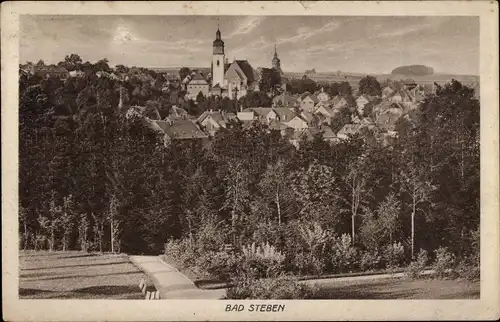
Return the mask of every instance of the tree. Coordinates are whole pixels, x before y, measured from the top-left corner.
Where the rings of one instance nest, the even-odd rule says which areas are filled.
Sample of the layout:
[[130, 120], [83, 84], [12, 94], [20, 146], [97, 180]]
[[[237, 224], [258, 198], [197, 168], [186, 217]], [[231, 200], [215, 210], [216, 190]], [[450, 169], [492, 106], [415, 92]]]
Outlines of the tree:
[[80, 56], [76, 54], [69, 54], [71, 55], [66, 55], [64, 62], [62, 62], [62, 66], [68, 70], [68, 71], [79, 70], [80, 70], [82, 62], [82, 60]]
[[120, 248], [121, 244], [119, 236], [121, 228], [120, 227], [120, 223], [118, 209], [119, 206], [118, 201], [115, 195], [112, 195], [109, 206], [108, 214], [107, 212], [110, 228], [110, 237], [111, 253], [120, 252]]
[[281, 225], [284, 214], [289, 210], [290, 204], [293, 199], [288, 192], [289, 192], [288, 186], [289, 186], [288, 176], [285, 170], [285, 165], [283, 161], [280, 160], [274, 164], [269, 164], [265, 174], [259, 184], [260, 190], [264, 200], [268, 203], [272, 203], [275, 205], [278, 219], [278, 225]]
[[422, 205], [430, 201], [430, 194], [435, 187], [432, 184], [421, 164], [415, 164], [414, 162], [410, 162], [406, 167], [402, 167], [400, 174], [400, 183], [402, 192], [407, 194], [410, 198], [411, 214], [411, 256], [414, 260], [415, 236], [415, 218], [417, 211], [421, 211], [425, 213], [421, 205]]
[[80, 250], [84, 252], [87, 252], [89, 247], [88, 235], [88, 231], [90, 224], [86, 214], [82, 213], [80, 216], [79, 224], [78, 229], [78, 239], [80, 246]]
[[182, 67], [179, 71], [179, 76], [181, 80], [181, 81], [185, 79], [188, 75], [190, 75], [191, 72], [189, 68], [185, 67]]
[[236, 161], [229, 162], [228, 167], [224, 180], [226, 189], [225, 194], [225, 202], [221, 210], [229, 208], [231, 212], [231, 223], [233, 244], [238, 244], [239, 222], [250, 197], [249, 186], [248, 188], [249, 182], [248, 173], [242, 163], [235, 160]]
[[243, 108], [256, 107], [271, 107], [272, 101], [270, 97], [264, 92], [262, 91], [250, 91], [244, 96], [239, 99], [239, 103]]
[[94, 65], [96, 71], [99, 71], [110, 72], [111, 70], [109, 66], [109, 60], [106, 58], [104, 58], [100, 60]]
[[75, 222], [74, 208], [73, 195], [68, 196], [63, 198], [63, 205], [61, 211], [60, 223], [63, 230], [62, 235], [62, 239], [63, 251], [68, 251], [69, 247], [70, 238], [73, 232], [72, 232]]
[[344, 81], [339, 84], [338, 91], [340, 95], [345, 97], [346, 96], [351, 96], [352, 94], [352, 88], [350, 84], [348, 82]]
[[372, 96], [380, 96], [381, 94], [381, 88], [380, 84], [375, 77], [369, 75], [361, 79], [358, 85], [358, 90], [359, 94], [364, 94]]
[[394, 243], [393, 242], [393, 237], [396, 231], [397, 227], [397, 221], [400, 209], [400, 203], [397, 199], [394, 193], [391, 192], [379, 206], [377, 209], [377, 213], [384, 236], [388, 235], [390, 244]]
[[347, 174], [344, 179], [346, 185], [347, 191], [347, 195], [345, 201], [349, 207], [349, 209], [351, 216], [351, 233], [353, 244], [355, 241], [355, 220], [360, 211], [362, 207], [367, 201], [368, 193], [367, 188], [366, 175], [363, 168], [363, 155], [349, 165]]
[[266, 93], [270, 92], [274, 94], [276, 93], [277, 88], [281, 83], [281, 76], [279, 71], [273, 68], [263, 68], [261, 74], [261, 78], [259, 83], [259, 87], [260, 91]]
[[333, 226], [337, 223], [339, 218], [336, 213], [337, 209], [337, 201], [338, 189], [333, 175], [334, 171], [331, 167], [321, 164], [314, 160], [306, 169], [301, 169], [292, 174], [291, 188], [300, 207], [299, 213], [305, 220], [314, 221], [324, 224]]
[[197, 104], [203, 103], [206, 99], [203, 93], [201, 91], [197, 94], [196, 99]]

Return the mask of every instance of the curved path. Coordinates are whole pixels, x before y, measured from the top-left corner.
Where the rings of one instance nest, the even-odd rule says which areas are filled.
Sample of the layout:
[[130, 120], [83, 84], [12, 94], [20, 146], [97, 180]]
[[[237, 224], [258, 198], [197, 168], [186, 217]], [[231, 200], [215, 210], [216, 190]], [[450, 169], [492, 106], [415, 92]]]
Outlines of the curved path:
[[222, 299], [225, 295], [225, 289], [209, 290], [204, 290], [197, 288], [193, 282], [175, 268], [159, 259], [159, 256], [129, 256], [131, 262], [135, 265], [151, 278], [157, 290], [160, 291], [160, 299]]

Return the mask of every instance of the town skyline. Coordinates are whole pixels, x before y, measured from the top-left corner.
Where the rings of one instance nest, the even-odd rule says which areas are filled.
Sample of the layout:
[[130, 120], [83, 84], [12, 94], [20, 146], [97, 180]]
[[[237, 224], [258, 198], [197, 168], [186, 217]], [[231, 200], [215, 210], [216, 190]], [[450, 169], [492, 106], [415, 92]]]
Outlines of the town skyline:
[[[71, 53], [78, 53], [84, 60], [95, 61], [106, 57], [112, 65], [123, 65], [153, 68], [194, 67], [209, 67], [213, 41], [218, 25], [226, 46], [227, 60], [248, 59], [254, 67], [270, 67], [275, 44], [285, 72], [303, 72], [308, 69], [314, 69], [319, 72], [331, 72], [338, 71], [367, 74], [384, 74], [401, 65], [423, 64], [433, 68], [436, 73], [471, 75], [479, 75], [479, 20], [475, 17], [416, 17], [298, 16], [141, 16], [23, 16], [21, 20], [20, 63], [42, 59], [47, 63], [55, 63]], [[96, 53], [96, 46], [103, 49]]]

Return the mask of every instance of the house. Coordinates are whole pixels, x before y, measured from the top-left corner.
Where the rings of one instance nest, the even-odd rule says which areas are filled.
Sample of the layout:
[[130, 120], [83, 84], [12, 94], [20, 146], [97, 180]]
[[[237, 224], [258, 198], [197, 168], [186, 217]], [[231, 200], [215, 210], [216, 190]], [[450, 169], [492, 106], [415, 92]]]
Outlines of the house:
[[338, 110], [334, 110], [333, 108], [322, 105], [320, 105], [314, 112], [315, 115], [322, 115], [327, 118], [330, 119], [334, 117], [338, 112]]
[[74, 78], [81, 78], [85, 77], [85, 73], [82, 71], [73, 70], [68, 73], [68, 76]]
[[337, 137], [337, 136], [329, 126], [324, 126], [319, 129], [322, 131], [322, 137], [325, 141], [335, 143], [339, 141], [339, 140]]
[[243, 112], [248, 111], [253, 111], [254, 113], [254, 119], [266, 124], [269, 124], [271, 120], [277, 119], [278, 117], [277, 113], [271, 108], [260, 107], [256, 107], [254, 108], [248, 108], [244, 110], [243, 111]]
[[289, 127], [283, 123], [278, 120], [279, 119], [273, 119], [269, 124], [269, 130], [274, 131], [279, 131], [282, 136], [285, 136], [286, 134], [287, 129], [289, 129]]
[[322, 87], [319, 94], [318, 93], [317, 98], [320, 102], [324, 102], [330, 100], [330, 95], [328, 93], [324, 92], [324, 88]]
[[395, 113], [402, 114], [407, 112], [408, 110], [409, 109], [402, 104], [398, 102], [392, 102], [387, 100], [383, 100], [373, 108], [372, 112], [372, 116], [377, 120], [378, 116], [382, 114], [387, 112], [391, 113]]
[[367, 123], [361, 122], [357, 124], [348, 124], [344, 125], [340, 131], [338, 131], [337, 136], [338, 139], [348, 139], [350, 135], [353, 135], [357, 133], [362, 129], [364, 128], [373, 129], [375, 128], [375, 125], [370, 122], [371, 123]]
[[338, 101], [333, 107], [334, 110], [339, 110], [347, 106], [348, 104], [347, 100], [343, 97], [338, 100]]
[[293, 96], [285, 92], [284, 92], [279, 95], [275, 96], [273, 99], [273, 106], [276, 107], [291, 107], [289, 108], [295, 107], [300, 105], [300, 104], [296, 97]]
[[255, 117], [255, 112], [252, 110], [246, 110], [248, 111], [237, 112], [237, 114], [236, 116], [238, 120], [242, 122], [246, 122], [253, 121], [256, 116]]
[[164, 134], [164, 143], [167, 144], [173, 140], [207, 140], [208, 136], [196, 126], [197, 125], [190, 120], [182, 119], [177, 119], [173, 120], [169, 118], [165, 120], [156, 120], [150, 121], [150, 126], [154, 129], [159, 131]]
[[53, 66], [46, 66], [36, 67], [35, 65], [34, 71], [34, 75], [38, 76], [44, 79], [48, 79], [50, 77], [55, 77], [60, 79], [63, 80], [67, 79], [69, 77], [69, 73], [67, 69], [63, 67]]
[[316, 95], [305, 92], [307, 93], [301, 97], [300, 103], [300, 107], [302, 111], [306, 111], [311, 113], [314, 112], [315, 108], [316, 105], [319, 101]]
[[273, 108], [274, 112], [277, 114], [277, 118], [280, 122], [285, 123], [286, 123], [293, 119], [296, 115], [295, 111], [291, 108], [281, 107], [275, 107], [277, 108]]
[[187, 85], [186, 90], [186, 97], [189, 99], [196, 100], [196, 99], [200, 92], [206, 97], [209, 95], [209, 84], [201, 74], [196, 74], [189, 82]]
[[301, 117], [297, 115], [294, 117], [289, 121], [284, 124], [291, 128], [295, 130], [293, 131], [301, 131], [305, 130], [309, 128], [309, 126], [306, 120], [305, 120]]
[[315, 128], [308, 128], [300, 131], [294, 131], [288, 135], [288, 141], [297, 148], [301, 147], [300, 146], [300, 141], [304, 140], [312, 140], [316, 134], [321, 133], [319, 129]]
[[394, 91], [391, 87], [387, 86], [382, 89], [382, 98], [386, 98], [390, 96], [394, 93]]
[[414, 99], [413, 95], [407, 90], [403, 89], [395, 92], [390, 96], [388, 98], [389, 101], [396, 102], [406, 104], [413, 103]]
[[174, 106], [171, 107], [169, 111], [169, 117], [172, 118], [184, 118], [184, 119], [188, 118], [188, 114], [186, 110], [182, 108], [180, 108], [174, 105]]
[[365, 106], [376, 99], [377, 98], [364, 94], [363, 94], [356, 99], [357, 110], [360, 115], [364, 115]]
[[204, 112], [197, 118], [196, 123], [200, 124], [203, 129], [212, 136], [221, 128], [226, 128], [227, 122], [224, 112], [210, 110]]

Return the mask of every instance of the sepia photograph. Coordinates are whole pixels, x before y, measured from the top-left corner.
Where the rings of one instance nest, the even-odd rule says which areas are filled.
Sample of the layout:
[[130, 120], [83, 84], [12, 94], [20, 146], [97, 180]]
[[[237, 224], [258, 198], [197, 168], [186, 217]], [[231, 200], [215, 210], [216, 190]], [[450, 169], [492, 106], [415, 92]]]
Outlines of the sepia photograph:
[[351, 15], [201, 14], [25, 14], [19, 15], [18, 66], [18, 192], [16, 221], [18, 300], [188, 300], [221, 300], [220, 312], [278, 313], [290, 310], [292, 300], [479, 300], [483, 291], [481, 263], [482, 173], [481, 88], [482, 83], [479, 15]]

